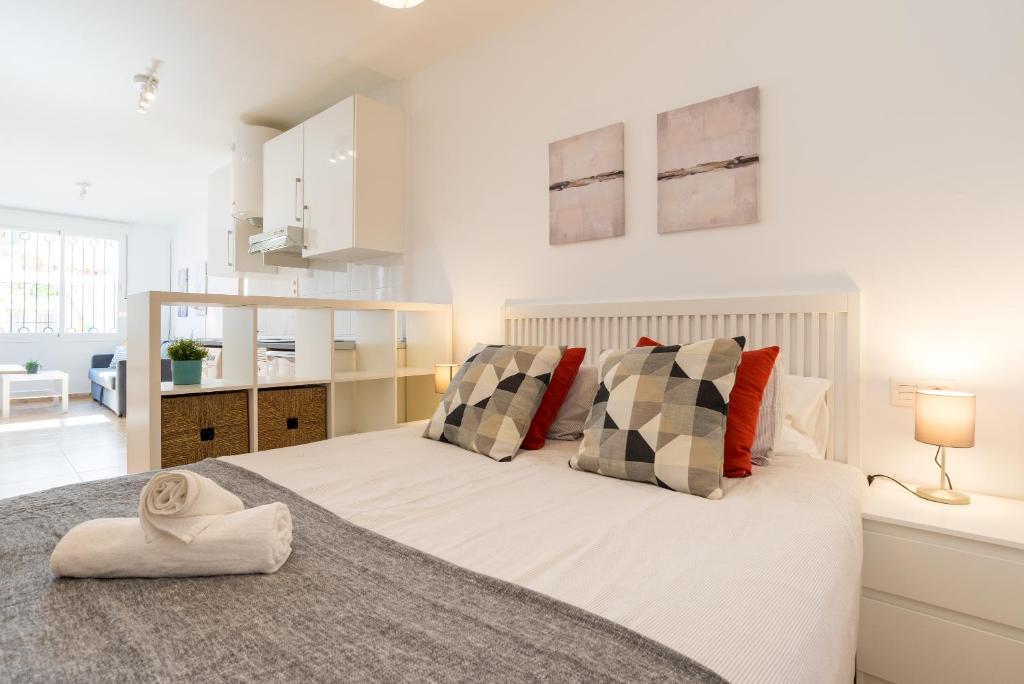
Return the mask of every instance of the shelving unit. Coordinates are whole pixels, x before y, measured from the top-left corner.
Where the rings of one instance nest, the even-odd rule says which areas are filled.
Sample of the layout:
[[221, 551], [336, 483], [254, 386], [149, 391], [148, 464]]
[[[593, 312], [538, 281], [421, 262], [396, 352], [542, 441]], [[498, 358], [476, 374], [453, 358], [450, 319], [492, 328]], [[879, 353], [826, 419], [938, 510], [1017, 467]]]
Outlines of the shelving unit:
[[[161, 467], [161, 401], [164, 397], [243, 390], [249, 394], [249, 450], [258, 452], [258, 410], [261, 390], [312, 385], [327, 386], [327, 436], [333, 436], [391, 428], [404, 423], [429, 417], [440, 399], [433, 389], [434, 364], [452, 362], [451, 305], [408, 302], [381, 302], [158, 292], [150, 291], [129, 296], [128, 301], [128, 442], [128, 472], [143, 472]], [[197, 304], [222, 308], [224, 324], [221, 379], [205, 379], [201, 385], [176, 386], [160, 382], [161, 307]], [[296, 313], [294, 374], [260, 374], [257, 359], [257, 333], [260, 311], [286, 308]], [[355, 349], [335, 349], [334, 314], [339, 311], [351, 312]], [[399, 339], [399, 331], [404, 329], [404, 344]]]

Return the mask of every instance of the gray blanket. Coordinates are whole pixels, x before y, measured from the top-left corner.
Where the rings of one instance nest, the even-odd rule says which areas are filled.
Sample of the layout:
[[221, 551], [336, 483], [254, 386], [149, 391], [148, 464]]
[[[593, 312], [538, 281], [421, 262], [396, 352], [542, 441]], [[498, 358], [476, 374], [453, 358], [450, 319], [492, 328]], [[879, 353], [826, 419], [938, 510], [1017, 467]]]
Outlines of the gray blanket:
[[509, 583], [473, 573], [349, 523], [326, 510], [245, 469], [209, 459], [191, 467], [239, 495], [248, 507], [280, 500], [290, 506], [294, 527], [293, 555], [277, 574], [183, 579], [96, 580], [52, 579], [47, 560], [56, 541], [75, 524], [94, 517], [135, 516], [139, 492], [148, 474], [75, 485], [0, 501], [0, 681], [239, 681], [553, 681], [653, 681], [720, 682], [722, 678], [688, 658], [605, 619]]

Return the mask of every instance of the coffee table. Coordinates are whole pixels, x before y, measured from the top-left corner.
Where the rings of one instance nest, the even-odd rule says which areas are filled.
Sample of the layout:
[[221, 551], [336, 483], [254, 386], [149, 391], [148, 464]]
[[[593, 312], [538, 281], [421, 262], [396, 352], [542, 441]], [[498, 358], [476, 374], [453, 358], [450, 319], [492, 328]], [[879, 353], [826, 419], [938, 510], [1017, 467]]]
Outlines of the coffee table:
[[8, 373], [0, 374], [0, 404], [2, 404], [2, 417], [7, 419], [10, 415], [11, 386], [18, 383], [31, 382], [53, 382], [59, 384], [59, 391], [46, 393], [32, 391], [17, 395], [13, 398], [60, 398], [63, 412], [68, 412], [68, 393], [69, 377], [68, 373], [57, 370], [46, 370], [34, 374], [22, 373]]

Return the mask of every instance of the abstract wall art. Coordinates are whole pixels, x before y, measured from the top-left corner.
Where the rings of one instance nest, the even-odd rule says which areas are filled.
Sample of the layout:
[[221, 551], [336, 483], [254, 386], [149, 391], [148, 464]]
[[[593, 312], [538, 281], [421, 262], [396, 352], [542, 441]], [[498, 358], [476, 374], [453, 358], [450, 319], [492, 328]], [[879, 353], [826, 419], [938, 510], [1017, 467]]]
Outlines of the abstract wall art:
[[658, 233], [667, 233], [715, 227], [749, 224], [759, 221], [759, 89], [755, 87], [659, 114], [657, 119], [658, 141], [657, 181], [658, 189]]
[[620, 236], [625, 232], [624, 149], [624, 123], [619, 123], [551, 143], [549, 149], [549, 244], [554, 245]]

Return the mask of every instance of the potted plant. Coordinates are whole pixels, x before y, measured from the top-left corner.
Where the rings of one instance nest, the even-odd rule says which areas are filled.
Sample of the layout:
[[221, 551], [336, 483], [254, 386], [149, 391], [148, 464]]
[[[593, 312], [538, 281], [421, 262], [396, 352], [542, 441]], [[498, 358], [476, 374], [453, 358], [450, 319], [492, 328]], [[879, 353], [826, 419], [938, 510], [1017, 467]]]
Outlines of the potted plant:
[[41, 364], [36, 360], [28, 360], [24, 366], [27, 374], [36, 374], [41, 368]]
[[208, 355], [208, 350], [195, 340], [187, 338], [177, 338], [167, 348], [167, 356], [171, 359], [172, 373], [172, 380], [174, 385], [195, 385], [201, 383], [203, 361]]

